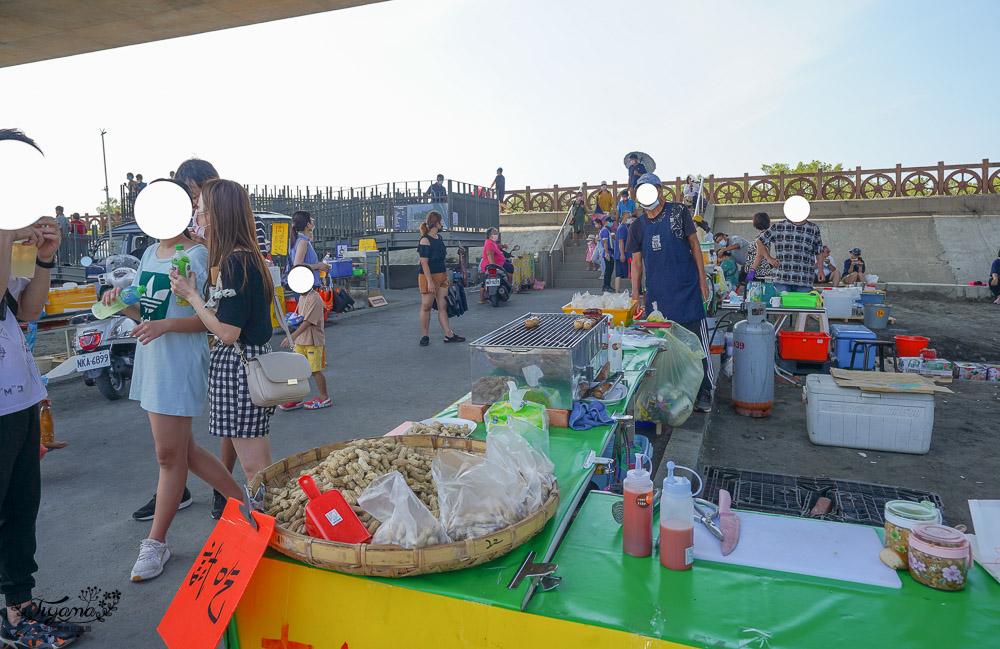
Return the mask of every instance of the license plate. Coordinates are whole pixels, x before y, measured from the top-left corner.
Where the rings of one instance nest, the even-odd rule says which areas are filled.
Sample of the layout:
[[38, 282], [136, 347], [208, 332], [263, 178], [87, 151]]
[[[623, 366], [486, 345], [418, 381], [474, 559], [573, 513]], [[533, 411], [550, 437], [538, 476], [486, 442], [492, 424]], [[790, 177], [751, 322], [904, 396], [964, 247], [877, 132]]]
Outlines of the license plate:
[[88, 370], [101, 368], [110, 366], [110, 350], [104, 350], [93, 353], [76, 355], [76, 372], [83, 372]]
[[485, 281], [485, 286], [490, 287], [492, 286], [499, 287], [501, 282], [499, 278], [487, 278]]

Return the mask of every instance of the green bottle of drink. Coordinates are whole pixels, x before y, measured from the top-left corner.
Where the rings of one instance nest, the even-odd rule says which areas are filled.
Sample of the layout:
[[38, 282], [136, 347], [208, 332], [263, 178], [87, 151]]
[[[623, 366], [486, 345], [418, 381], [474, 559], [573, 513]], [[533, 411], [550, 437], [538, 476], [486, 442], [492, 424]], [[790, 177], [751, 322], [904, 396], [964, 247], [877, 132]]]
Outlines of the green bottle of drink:
[[[183, 245], [179, 244], [175, 246], [175, 251], [171, 259], [171, 265], [181, 277], [187, 277], [188, 269], [190, 262], [189, 257], [185, 254]], [[176, 304], [179, 306], [187, 306], [191, 303], [179, 296], [176, 296]]]

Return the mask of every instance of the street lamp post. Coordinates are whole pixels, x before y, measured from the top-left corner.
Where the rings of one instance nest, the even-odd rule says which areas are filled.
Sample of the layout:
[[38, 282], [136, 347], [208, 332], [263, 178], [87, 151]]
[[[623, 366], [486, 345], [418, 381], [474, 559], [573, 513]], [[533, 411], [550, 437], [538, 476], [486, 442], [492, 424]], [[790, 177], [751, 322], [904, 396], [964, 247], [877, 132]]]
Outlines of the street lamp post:
[[114, 254], [113, 245], [111, 217], [111, 210], [109, 188], [107, 169], [105, 140], [106, 130], [102, 128], [100, 131], [102, 142], [102, 154], [104, 167], [105, 183], [104, 189], [106, 196], [106, 212], [108, 240], [108, 255]]

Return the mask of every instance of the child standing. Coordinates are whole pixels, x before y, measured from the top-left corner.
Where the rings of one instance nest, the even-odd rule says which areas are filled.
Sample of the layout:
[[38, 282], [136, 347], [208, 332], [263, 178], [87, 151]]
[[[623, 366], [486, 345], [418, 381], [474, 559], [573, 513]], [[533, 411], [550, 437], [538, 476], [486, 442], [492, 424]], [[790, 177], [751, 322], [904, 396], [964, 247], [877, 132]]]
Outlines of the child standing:
[[587, 270], [590, 271], [601, 270], [601, 269], [596, 262], [595, 255], [595, 251], [597, 247], [596, 236], [592, 234], [587, 236], [587, 243], [588, 251], [586, 257], [588, 263]]
[[[295, 312], [302, 317], [301, 324], [291, 336], [294, 343], [294, 351], [305, 356], [308, 360], [320, 396], [306, 402], [280, 404], [280, 409], [284, 411], [295, 410], [299, 408], [316, 409], [330, 407], [332, 402], [328, 395], [326, 381], [323, 371], [326, 367], [325, 352], [324, 308], [321, 296], [314, 289], [300, 296]], [[285, 348], [290, 347], [287, 336], [280, 345]]]

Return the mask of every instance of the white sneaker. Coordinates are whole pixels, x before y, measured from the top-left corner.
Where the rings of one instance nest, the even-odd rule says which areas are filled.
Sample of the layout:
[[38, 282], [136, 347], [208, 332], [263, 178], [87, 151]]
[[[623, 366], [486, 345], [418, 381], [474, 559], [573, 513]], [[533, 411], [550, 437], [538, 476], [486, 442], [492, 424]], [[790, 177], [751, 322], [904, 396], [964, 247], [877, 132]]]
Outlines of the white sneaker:
[[162, 543], [152, 539], [145, 539], [140, 542], [140, 549], [138, 558], [132, 569], [131, 578], [133, 582], [148, 580], [154, 578], [162, 573], [164, 564], [169, 560], [170, 554], [166, 543]]

